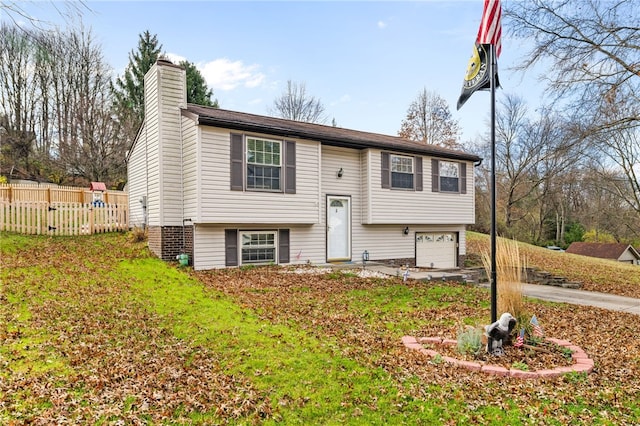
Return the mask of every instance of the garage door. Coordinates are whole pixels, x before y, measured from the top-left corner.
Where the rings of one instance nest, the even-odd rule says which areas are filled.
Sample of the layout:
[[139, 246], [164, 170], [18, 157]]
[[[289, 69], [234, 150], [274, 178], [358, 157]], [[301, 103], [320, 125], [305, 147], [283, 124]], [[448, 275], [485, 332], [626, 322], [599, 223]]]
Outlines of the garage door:
[[457, 265], [456, 259], [457, 255], [457, 244], [456, 233], [440, 232], [442, 233], [416, 233], [416, 266], [442, 269], [449, 268], [455, 268]]

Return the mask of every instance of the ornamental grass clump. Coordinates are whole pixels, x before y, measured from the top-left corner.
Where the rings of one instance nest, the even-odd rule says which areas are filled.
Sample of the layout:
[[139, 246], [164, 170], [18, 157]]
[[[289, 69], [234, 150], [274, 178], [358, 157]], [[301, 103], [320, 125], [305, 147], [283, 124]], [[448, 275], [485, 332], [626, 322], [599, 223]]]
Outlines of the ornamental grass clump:
[[[517, 241], [504, 238], [498, 238], [496, 242], [496, 262], [497, 284], [497, 304], [498, 312], [509, 312], [518, 320], [526, 316], [524, 311], [522, 281], [523, 283], [523, 272], [526, 266], [526, 262], [524, 258], [520, 253]], [[483, 265], [488, 277], [491, 277], [491, 254], [486, 251], [482, 251], [482, 257]]]

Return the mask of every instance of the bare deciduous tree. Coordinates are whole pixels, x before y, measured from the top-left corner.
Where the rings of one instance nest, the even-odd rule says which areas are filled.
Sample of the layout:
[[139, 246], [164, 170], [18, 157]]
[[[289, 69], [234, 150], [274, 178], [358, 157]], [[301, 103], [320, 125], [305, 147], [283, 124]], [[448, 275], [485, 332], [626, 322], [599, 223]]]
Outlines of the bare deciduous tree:
[[4, 167], [19, 166], [25, 168], [25, 172], [38, 179], [49, 179], [59, 183], [71, 183], [71, 179], [98, 180], [113, 184], [125, 178], [125, 139], [115, 134], [110, 86], [111, 70], [104, 60], [101, 49], [95, 42], [90, 31], [81, 30], [43, 32], [31, 29], [33, 35], [12, 26], [3, 25], [1, 29], [0, 94], [2, 101], [3, 153], [2, 162]]
[[446, 101], [436, 93], [428, 90], [424, 88], [410, 105], [407, 112], [406, 117], [403, 121], [399, 133], [401, 137], [419, 142], [453, 148], [461, 148], [458, 142], [460, 130], [457, 122], [453, 119], [448, 105]]
[[286, 89], [281, 96], [275, 99], [273, 107], [269, 109], [269, 114], [283, 118], [297, 121], [324, 124], [327, 120], [325, 113], [325, 108], [319, 99], [307, 94], [305, 83], [298, 83], [288, 80]]
[[548, 92], [573, 113], [576, 135], [585, 145], [585, 149], [593, 148], [597, 150], [599, 163], [605, 161], [615, 168], [601, 177], [618, 176], [607, 183], [607, 187], [616, 188], [622, 198], [636, 213], [634, 221], [640, 223], [640, 184], [638, 179], [640, 112], [640, 9], [635, 0], [584, 0], [580, 2], [548, 0], [531, 0], [520, 2], [509, 2], [504, 13], [509, 22], [507, 26], [513, 35], [533, 41], [532, 49], [526, 52], [518, 69], [525, 70], [537, 64], [544, 65], [549, 64], [542, 79], [548, 83]]

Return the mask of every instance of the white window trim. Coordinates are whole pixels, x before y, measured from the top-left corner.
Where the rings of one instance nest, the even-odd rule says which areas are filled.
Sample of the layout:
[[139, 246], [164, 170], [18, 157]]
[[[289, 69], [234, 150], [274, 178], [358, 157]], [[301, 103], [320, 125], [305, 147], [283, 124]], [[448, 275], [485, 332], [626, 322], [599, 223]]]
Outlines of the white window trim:
[[[389, 179], [389, 183], [390, 189], [397, 190], [411, 190], [415, 189], [416, 182], [415, 181], [416, 177], [415, 168], [415, 158], [412, 156], [401, 155], [395, 154], [389, 154], [389, 172], [390, 174]], [[408, 188], [393, 186], [393, 173], [400, 173], [409, 175], [409, 174], [413, 176], [413, 186], [410, 188]], [[411, 160], [411, 172], [402, 171], [394, 170], [394, 158], [409, 159]]]
[[[437, 183], [439, 184], [440, 192], [451, 193], [460, 193], [461, 189], [461, 183], [462, 185], [460, 174], [460, 163], [452, 161], [440, 160], [438, 162], [438, 179], [441, 181]], [[454, 191], [447, 190], [442, 188], [442, 178], [453, 178], [457, 179], [458, 183], [458, 190]], [[455, 176], [449, 176], [442, 173], [443, 169], [443, 164], [449, 164], [454, 165], [457, 171]]]
[[[285, 145], [283, 140], [277, 140], [253, 136], [245, 136], [246, 141], [245, 146], [244, 159], [245, 157], [244, 166], [244, 175], [245, 173], [244, 182], [245, 190], [260, 192], [262, 191], [267, 192], [274, 192], [278, 193], [283, 191], [285, 167], [283, 166], [283, 162]], [[258, 188], [249, 186], [248, 181], [248, 166], [271, 167], [277, 167], [280, 171], [280, 189]], [[249, 140], [275, 143], [279, 145], [279, 164], [268, 164], [249, 161]]]
[[[238, 264], [240, 265], [257, 264], [255, 265], [274, 263], [278, 263], [279, 256], [278, 249], [279, 251], [278, 230], [244, 230], [238, 232]], [[243, 245], [243, 236], [249, 234], [273, 234], [274, 238], [273, 239], [274, 258], [271, 260], [252, 262], [245, 262], [242, 255], [244, 246]], [[265, 246], [265, 248], [271, 248], [271, 246]]]

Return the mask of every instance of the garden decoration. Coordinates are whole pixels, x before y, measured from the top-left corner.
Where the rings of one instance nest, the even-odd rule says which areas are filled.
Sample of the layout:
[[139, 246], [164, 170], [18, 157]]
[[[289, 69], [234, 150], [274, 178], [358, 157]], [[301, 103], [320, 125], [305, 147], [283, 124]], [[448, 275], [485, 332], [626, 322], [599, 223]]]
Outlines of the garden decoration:
[[487, 352], [495, 356], [500, 356], [504, 355], [503, 343], [508, 340], [511, 332], [514, 328], [517, 321], [510, 313], [503, 313], [497, 321], [489, 325], [485, 326], [485, 333], [487, 337]]
[[540, 338], [544, 337], [544, 332], [537, 319], [536, 315], [533, 315], [530, 321], [530, 323], [532, 327], [532, 335], [535, 337]]

